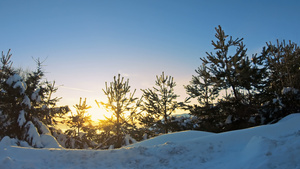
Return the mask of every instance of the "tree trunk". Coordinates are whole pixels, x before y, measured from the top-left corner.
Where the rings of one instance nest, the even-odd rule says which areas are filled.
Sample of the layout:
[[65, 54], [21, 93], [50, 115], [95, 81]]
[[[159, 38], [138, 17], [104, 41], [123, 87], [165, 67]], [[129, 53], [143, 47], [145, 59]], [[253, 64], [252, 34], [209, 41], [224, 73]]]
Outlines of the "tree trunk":
[[117, 143], [116, 148], [120, 148], [121, 147], [120, 138], [120, 131], [119, 118], [119, 113], [117, 116], [117, 129], [116, 133], [117, 137]]
[[164, 112], [165, 126], [165, 134], [169, 133], [168, 132], [168, 125], [169, 125], [167, 120], [168, 120], [167, 112], [166, 107], [166, 103], [164, 103]]
[[165, 134], [169, 133], [168, 132], [168, 125], [167, 120], [167, 116], [166, 113], [164, 117], [165, 121]]

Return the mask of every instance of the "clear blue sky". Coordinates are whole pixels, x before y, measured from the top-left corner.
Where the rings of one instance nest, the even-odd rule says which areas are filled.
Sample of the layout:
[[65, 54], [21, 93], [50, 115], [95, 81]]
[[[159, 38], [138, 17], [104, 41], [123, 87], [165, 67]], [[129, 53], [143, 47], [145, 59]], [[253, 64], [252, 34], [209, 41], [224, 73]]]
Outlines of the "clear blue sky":
[[130, 79], [130, 85], [138, 91], [137, 96], [142, 95], [139, 90], [154, 86], [155, 76], [163, 72], [174, 77], [177, 84], [176, 92], [182, 97], [178, 100], [182, 100], [186, 97], [183, 86], [188, 84], [195, 70], [201, 63], [199, 58], [205, 56], [205, 52], [212, 52], [211, 40], [215, 40], [215, 27], [221, 25], [225, 32], [235, 38], [244, 38], [244, 42], [248, 50], [248, 56], [261, 51], [262, 47], [269, 41], [275, 42], [276, 39], [293, 41], [300, 45], [300, 9], [300, 1], [294, 0], [286, 1], [266, 0], [232, 1], [214, 0], [210, 1], [190, 0], [96, 0], [50, 0], [46, 1], [34, 0], [0, 0], [0, 51], [12, 50], [14, 66], [35, 70], [35, 64], [31, 57], [45, 59], [46, 78], [51, 81], [55, 80], [60, 87], [57, 96], [62, 96], [61, 104], [75, 105], [79, 101], [79, 97], [87, 97], [90, 105], [96, 108], [95, 100], [105, 100], [102, 90], [106, 81], [110, 82], [118, 73]]

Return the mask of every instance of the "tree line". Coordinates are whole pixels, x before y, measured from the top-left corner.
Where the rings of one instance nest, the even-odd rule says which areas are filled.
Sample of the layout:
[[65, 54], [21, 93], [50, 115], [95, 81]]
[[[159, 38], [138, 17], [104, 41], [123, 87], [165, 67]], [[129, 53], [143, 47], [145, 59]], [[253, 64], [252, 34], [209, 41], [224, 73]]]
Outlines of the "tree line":
[[[184, 87], [189, 97], [183, 102], [175, 101], [179, 96], [173, 91], [176, 84], [173, 77], [164, 73], [156, 76], [155, 87], [141, 90], [143, 94], [141, 98], [135, 96], [135, 89], [131, 90], [128, 79], [126, 79], [119, 74], [110, 83], [106, 82], [103, 91], [107, 97], [107, 101], [94, 101], [101, 107], [114, 114], [104, 120], [99, 120], [98, 125], [94, 125], [88, 112], [90, 106], [86, 104], [86, 99], [79, 98], [79, 104], [74, 105], [76, 112], [71, 112], [68, 106], [59, 107], [55, 104], [62, 98], [52, 98], [52, 94], [57, 90], [54, 83], [43, 79], [44, 73], [42, 69], [42, 63], [39, 59], [35, 60], [38, 68], [32, 72], [26, 72], [12, 68], [10, 49], [6, 55], [2, 51], [0, 79], [1, 92], [0, 117], [0, 138], [7, 136], [20, 140], [20, 146], [23, 140], [33, 147], [42, 147], [35, 141], [35, 136], [43, 133], [45, 126], [49, 128], [52, 134], [63, 147], [70, 148], [92, 148], [97, 149], [118, 148], [125, 145], [164, 133], [186, 130], [197, 130], [215, 132], [221, 132], [277, 122], [286, 115], [299, 112], [300, 106], [300, 83], [300, 49], [294, 42], [278, 41], [274, 44], [268, 41], [260, 54], [255, 54], [248, 56], [246, 47], [243, 42], [243, 38], [233, 38], [225, 33], [221, 26], [217, 26], [215, 36], [216, 40], [211, 42], [214, 48], [213, 52], [206, 52], [206, 56], [201, 58], [201, 64], [196, 70], [189, 84]], [[70, 128], [64, 132], [54, 127], [57, 117], [64, 117], [67, 115], [66, 123]], [[179, 109], [187, 110], [190, 114], [178, 116], [173, 113]], [[191, 104], [190, 99], [196, 99], [198, 104]]]

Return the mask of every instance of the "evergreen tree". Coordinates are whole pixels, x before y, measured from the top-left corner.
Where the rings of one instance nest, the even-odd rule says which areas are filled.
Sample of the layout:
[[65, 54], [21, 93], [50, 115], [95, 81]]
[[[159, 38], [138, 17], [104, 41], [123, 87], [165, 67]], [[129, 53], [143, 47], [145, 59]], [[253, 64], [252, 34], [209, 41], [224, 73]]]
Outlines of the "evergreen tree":
[[276, 44], [268, 43], [266, 47], [264, 47], [261, 56], [265, 67], [266, 67], [268, 74], [266, 81], [265, 89], [264, 98], [265, 103], [262, 109], [263, 116], [266, 118], [266, 122], [275, 122], [288, 114], [295, 113], [300, 111], [300, 72], [300, 48], [295, 44], [290, 41], [287, 45], [285, 41], [281, 42], [280, 43], [278, 39]]
[[[2, 53], [1, 64], [2, 62], [1, 75], [1, 93], [0, 91], [1, 97], [1, 123], [0, 129], [2, 132], [1, 137], [7, 136], [21, 139], [22, 129], [22, 124], [20, 127], [17, 122], [19, 121], [19, 124], [24, 123], [23, 118], [21, 123], [21, 121], [17, 119], [19, 119], [19, 114], [25, 115], [24, 110], [26, 106], [27, 111], [29, 110], [28, 106], [22, 104], [25, 97], [28, 102], [28, 96], [24, 96], [25, 89], [26, 85], [23, 80], [19, 75], [15, 74], [12, 68], [12, 63], [10, 59], [12, 55], [9, 50], [6, 56]], [[21, 110], [23, 110], [21, 114]]]
[[[110, 118], [111, 122], [115, 123], [116, 131], [116, 137], [117, 137], [116, 141], [115, 148], [118, 148], [122, 146], [123, 131], [125, 130], [125, 124], [128, 124], [128, 121], [137, 109], [134, 106], [137, 100], [134, 96], [136, 90], [135, 89], [133, 93], [130, 93], [129, 79], [126, 80], [118, 74], [118, 77], [114, 76], [114, 81], [110, 83], [109, 87], [106, 81], [105, 85], [106, 85], [105, 91], [103, 88], [104, 95], [105, 94], [106, 95], [108, 100], [107, 103], [103, 102], [100, 102], [96, 101], [99, 107], [101, 104], [108, 112], [112, 112], [113, 116]], [[130, 113], [127, 118], [126, 116], [126, 112]]]
[[184, 86], [189, 96], [186, 100], [189, 100], [193, 98], [196, 98], [199, 104], [199, 105], [194, 104], [196, 105], [189, 106], [190, 114], [195, 116], [199, 118], [201, 124], [196, 127], [198, 129], [209, 131], [216, 131], [219, 129], [216, 129], [215, 125], [217, 122], [225, 118], [219, 113], [215, 113], [219, 110], [214, 106], [214, 102], [217, 97], [218, 97], [219, 93], [219, 91], [216, 83], [214, 78], [209, 71], [209, 69], [203, 62], [202, 66], [198, 67], [199, 68], [194, 71], [197, 73], [197, 76], [193, 76], [191, 81], [189, 85], [185, 86]]
[[12, 62], [10, 61], [11, 55], [9, 50], [6, 56], [2, 53], [1, 63], [0, 82], [1, 91], [0, 94], [0, 101], [1, 105], [0, 110], [0, 131], [1, 129], [0, 137], [8, 136], [14, 138], [28, 142], [30, 146], [37, 147], [42, 147], [44, 146], [41, 142], [40, 134], [51, 134], [46, 126], [41, 122], [36, 114], [42, 106], [42, 102], [46, 91], [43, 86], [41, 80], [44, 73], [38, 69], [37, 74], [26, 75], [27, 79], [23, 79], [12, 67]]
[[300, 48], [295, 44], [290, 41], [287, 45], [285, 41], [281, 42], [280, 43], [278, 39], [276, 45], [270, 43], [272, 42], [267, 43], [267, 47], [263, 47], [262, 56], [265, 60], [265, 66], [267, 67], [269, 75], [268, 78], [269, 82], [270, 90], [274, 92], [279, 95], [284, 87], [290, 87], [296, 89], [300, 89], [300, 83], [299, 85], [300, 77], [300, 69], [299, 71], [300, 63]]
[[56, 104], [61, 98], [56, 97], [52, 99], [52, 94], [56, 92], [58, 89], [55, 85], [55, 80], [54, 82], [50, 82], [46, 80], [42, 81], [43, 76], [44, 78], [44, 73], [42, 69], [42, 62], [38, 59], [35, 60], [37, 67], [36, 71], [35, 71], [31, 73], [29, 72], [26, 76], [25, 82], [27, 86], [27, 88], [26, 93], [31, 96], [30, 97], [32, 101], [32, 105], [30, 105], [34, 108], [31, 112], [32, 114], [40, 120], [47, 124], [51, 125], [53, 121], [53, 116], [54, 118], [57, 114], [61, 114], [69, 112], [69, 108], [67, 106], [57, 107], [56, 108]]
[[198, 69], [194, 71], [198, 74], [197, 76], [193, 76], [191, 82], [190, 80], [190, 85], [184, 86], [188, 95], [191, 96], [186, 99], [188, 100], [192, 98], [197, 98], [199, 104], [202, 105], [211, 105], [218, 95], [218, 92], [212, 79], [213, 79], [208, 71], [208, 70], [205, 64], [201, 65], [203, 66], [198, 67]]
[[[240, 91], [242, 89], [250, 89], [249, 83], [245, 83], [249, 80], [249, 77], [250, 73], [248, 73], [250, 67], [250, 63], [246, 54], [247, 49], [243, 43], [243, 38], [237, 38], [234, 41], [230, 35], [229, 40], [227, 40], [228, 37], [219, 25], [218, 28], [215, 28], [217, 41], [216, 42], [212, 41], [212, 45], [213, 45], [216, 52], [215, 54], [206, 52], [207, 56], [206, 58], [201, 58], [201, 59], [205, 65], [209, 65], [209, 70], [211, 74], [211, 81], [214, 82], [219, 89], [219, 91], [224, 90], [231, 89], [233, 93], [235, 100], [241, 100], [242, 95]], [[232, 55], [228, 54], [232, 47], [236, 47], [236, 52]]]
[[82, 129], [83, 128], [91, 123], [91, 115], [89, 115], [87, 114], [87, 110], [91, 108], [91, 106], [88, 106], [86, 103], [86, 98], [82, 103], [82, 99], [81, 97], [78, 105], [77, 103], [74, 107], [76, 110], [76, 114], [74, 114], [71, 112], [70, 120], [68, 122], [68, 126], [74, 129], [76, 129], [74, 135], [76, 137], [80, 137], [80, 132]]
[[[246, 53], [247, 51], [243, 42], [243, 38], [238, 38], [234, 40], [226, 34], [219, 25], [216, 29], [215, 27], [217, 41], [211, 41], [216, 53], [210, 52], [211, 53], [206, 52], [207, 56], [203, 58], [200, 58], [203, 64], [196, 70], [197, 76], [193, 76], [193, 78], [189, 85], [185, 87], [190, 97], [188, 98], [197, 98], [200, 106], [196, 105], [190, 107], [191, 114], [198, 116], [204, 128], [211, 128], [216, 131], [222, 128], [223, 129], [226, 121], [233, 121], [237, 124], [232, 128], [239, 128], [242, 123], [246, 123], [252, 115], [257, 114], [257, 109], [255, 109], [259, 104], [255, 99], [258, 93], [263, 89], [264, 85], [263, 81], [265, 78], [265, 70], [262, 66], [261, 58], [254, 55], [251, 60], [249, 58]], [[223, 98], [213, 105], [212, 102], [222, 92]]]
[[169, 129], [170, 121], [170, 115], [178, 108], [182, 107], [184, 103], [180, 103], [176, 101], [176, 98], [180, 95], [176, 95], [174, 91], [174, 86], [175, 88], [176, 84], [174, 81], [172, 76], [165, 76], [163, 71], [161, 76], [156, 76], [156, 78], [155, 85], [157, 86], [152, 88], [154, 89], [142, 89], [143, 95], [143, 101], [140, 106], [141, 110], [147, 113], [145, 114], [140, 114], [143, 116], [140, 119], [142, 123], [148, 125], [149, 127], [153, 125], [158, 120], [159, 120], [162, 116], [163, 120], [164, 133], [168, 133]]

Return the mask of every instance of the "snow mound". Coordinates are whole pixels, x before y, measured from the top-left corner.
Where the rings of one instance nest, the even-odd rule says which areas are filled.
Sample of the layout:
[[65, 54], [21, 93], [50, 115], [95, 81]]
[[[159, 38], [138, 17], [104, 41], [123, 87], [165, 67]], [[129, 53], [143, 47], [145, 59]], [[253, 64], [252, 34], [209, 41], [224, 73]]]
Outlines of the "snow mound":
[[41, 134], [40, 137], [41, 143], [43, 146], [43, 148], [62, 148], [61, 146], [57, 141], [52, 135], [45, 134]]
[[[84, 150], [46, 149], [23, 148], [15, 146], [12, 140], [6, 137], [0, 142], [0, 168], [11, 168], [16, 169], [29, 168], [33, 169], [44, 168], [67, 168], [78, 169], [87, 168], [91, 169], [102, 168], [109, 168], [136, 169], [140, 168], [147, 169], [157, 168], [158, 169], [179, 168], [192, 169], [196, 168], [207, 169], [229, 168], [234, 169], [248, 169], [259, 168], [263, 169], [286, 168], [300, 169], [300, 127], [299, 123], [300, 119], [300, 114], [295, 114], [287, 117], [275, 124], [217, 134], [197, 131], [187, 131], [163, 135], [119, 149], [109, 150]], [[45, 136], [41, 135], [41, 138]]]
[[141, 146], [146, 147], [150, 147], [162, 144], [169, 142], [182, 142], [190, 140], [197, 138], [200, 138], [205, 136], [214, 135], [214, 133], [198, 131], [183, 131], [181, 132], [176, 132], [174, 133], [161, 135], [147, 140], [130, 145], [127, 147], [137, 147]]
[[14, 145], [18, 145], [16, 144], [16, 140], [14, 139], [9, 138], [11, 137], [6, 136], [3, 138], [2, 139], [0, 143], [0, 148], [7, 147]]

